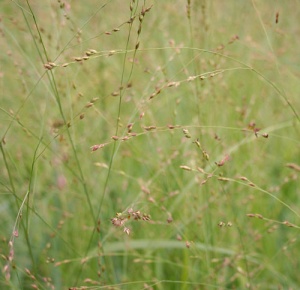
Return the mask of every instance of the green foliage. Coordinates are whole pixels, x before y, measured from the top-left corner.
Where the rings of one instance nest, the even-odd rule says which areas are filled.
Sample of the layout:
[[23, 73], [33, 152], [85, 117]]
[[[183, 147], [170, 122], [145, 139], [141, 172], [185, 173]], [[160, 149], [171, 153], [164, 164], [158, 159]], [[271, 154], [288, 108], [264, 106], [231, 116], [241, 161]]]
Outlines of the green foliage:
[[298, 31], [299, 4], [292, 1], [185, 1], [181, 0], [147, 1], [136, 0], [126, 1], [16, 1], [2, 4], [0, 72], [1, 101], [0, 106], [1, 160], [0, 195], [2, 275], [0, 281], [1, 289], [269, 289], [295, 289], [300, 283], [298, 271], [300, 217], [298, 188], [300, 167], [299, 142], [299, 38], [295, 37]]

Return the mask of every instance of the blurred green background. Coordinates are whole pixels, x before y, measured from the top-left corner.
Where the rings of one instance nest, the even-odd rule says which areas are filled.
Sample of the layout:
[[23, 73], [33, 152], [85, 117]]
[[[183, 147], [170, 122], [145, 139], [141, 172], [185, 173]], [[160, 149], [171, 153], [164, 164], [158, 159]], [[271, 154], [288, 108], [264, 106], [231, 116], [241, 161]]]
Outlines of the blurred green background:
[[298, 190], [300, 165], [299, 142], [299, 29], [300, 7], [298, 1], [185, 1], [181, 0], [149, 1], [28, 1], [15, 0], [1, 4], [0, 104], [1, 162], [1, 273], [0, 286], [5, 289], [298, 289], [300, 205]]

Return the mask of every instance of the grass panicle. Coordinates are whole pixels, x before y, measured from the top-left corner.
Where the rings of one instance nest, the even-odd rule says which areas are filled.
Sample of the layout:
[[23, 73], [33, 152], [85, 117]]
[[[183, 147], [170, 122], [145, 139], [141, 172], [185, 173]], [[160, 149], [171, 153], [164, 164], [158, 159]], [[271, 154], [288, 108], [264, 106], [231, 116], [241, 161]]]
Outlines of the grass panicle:
[[298, 191], [300, 166], [299, 153], [299, 60], [297, 31], [299, 5], [291, 2], [273, 3], [254, 1], [242, 2], [171, 0], [90, 1], [87, 6], [79, 1], [45, 1], [9, 1], [3, 5], [0, 20], [1, 53], [0, 60], [1, 123], [0, 127], [1, 195], [1, 289], [243, 289], [296, 289], [300, 283], [298, 269], [300, 216]]

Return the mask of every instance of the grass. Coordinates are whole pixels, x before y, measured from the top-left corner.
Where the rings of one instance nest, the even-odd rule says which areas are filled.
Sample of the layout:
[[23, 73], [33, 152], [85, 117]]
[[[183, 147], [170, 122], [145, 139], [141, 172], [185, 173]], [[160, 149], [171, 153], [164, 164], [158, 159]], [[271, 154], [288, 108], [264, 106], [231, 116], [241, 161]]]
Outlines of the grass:
[[0, 88], [1, 148], [1, 262], [2, 272], [0, 283], [2, 289], [297, 289], [299, 284], [298, 266], [300, 217], [298, 192], [299, 178], [299, 66], [297, 28], [300, 8], [296, 2], [260, 1], [91, 1], [87, 4], [58, 1], [16, 1], [3, 4], [1, 22]]

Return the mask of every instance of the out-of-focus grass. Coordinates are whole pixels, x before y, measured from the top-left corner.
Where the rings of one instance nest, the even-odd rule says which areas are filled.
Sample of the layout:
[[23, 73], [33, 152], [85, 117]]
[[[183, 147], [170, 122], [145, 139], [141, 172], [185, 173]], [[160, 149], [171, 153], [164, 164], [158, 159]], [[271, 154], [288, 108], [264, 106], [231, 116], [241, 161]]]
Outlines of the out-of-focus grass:
[[74, 287], [128, 289], [273, 289], [296, 288], [298, 284], [299, 202], [297, 191], [299, 166], [299, 66], [297, 28], [299, 8], [297, 3], [225, 1], [141, 1], [114, 1], [81, 3], [28, 1], [14, 1], [3, 5], [1, 20], [1, 65], [0, 69], [1, 105], [1, 239], [2, 269], [1, 286], [16, 289], [58, 289]]

